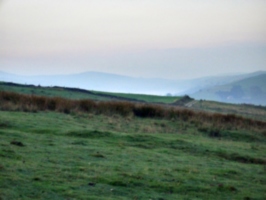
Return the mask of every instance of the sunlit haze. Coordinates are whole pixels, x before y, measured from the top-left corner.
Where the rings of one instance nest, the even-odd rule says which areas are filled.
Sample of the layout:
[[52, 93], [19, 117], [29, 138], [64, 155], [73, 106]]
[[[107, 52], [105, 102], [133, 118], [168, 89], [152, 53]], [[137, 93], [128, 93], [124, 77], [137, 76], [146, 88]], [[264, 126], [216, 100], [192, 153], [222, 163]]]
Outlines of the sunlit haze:
[[49, 74], [63, 74], [78, 73], [88, 71], [97, 71], [139, 77], [156, 77], [174, 79], [186, 79], [204, 76], [253, 71], [266, 70], [266, 0], [227, 0], [223, 1], [205, 0], [201, 1], [191, 0], [170, 0], [166, 1], [160, 0], [114, 0], [110, 1], [104, 0], [81, 0], [77, 1], [71, 0], [57, 1], [47, 0], [43, 1], [29, 0], [2, 0], [0, 4], [0, 70], [12, 73], [26, 75]]

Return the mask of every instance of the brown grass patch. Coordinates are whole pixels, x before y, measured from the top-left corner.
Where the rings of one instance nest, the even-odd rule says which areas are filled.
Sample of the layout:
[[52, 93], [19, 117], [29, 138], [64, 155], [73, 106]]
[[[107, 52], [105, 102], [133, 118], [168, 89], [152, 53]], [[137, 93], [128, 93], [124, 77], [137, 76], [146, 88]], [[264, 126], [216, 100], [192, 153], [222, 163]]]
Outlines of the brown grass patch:
[[[246, 118], [232, 114], [225, 114], [201, 112], [197, 112], [187, 109], [183, 109], [176, 107], [170, 108], [152, 104], [143, 104], [137, 103], [112, 101], [106, 102], [98, 102], [90, 100], [71, 100], [58, 97], [48, 97], [29, 95], [25, 95], [16, 93], [1, 91], [0, 94], [0, 110], [25, 111], [29, 112], [44, 111], [51, 111], [62, 112], [67, 114], [72, 112], [77, 113], [105, 114], [109, 116], [120, 115], [130, 119], [132, 116], [144, 118], [154, 118], [175, 120], [188, 121], [197, 125], [204, 124], [204, 126], [209, 126], [214, 127], [217, 129], [229, 129], [233, 127], [240, 129], [254, 129], [262, 131], [265, 135], [266, 126], [266, 122]], [[217, 135], [215, 132], [213, 136]]]

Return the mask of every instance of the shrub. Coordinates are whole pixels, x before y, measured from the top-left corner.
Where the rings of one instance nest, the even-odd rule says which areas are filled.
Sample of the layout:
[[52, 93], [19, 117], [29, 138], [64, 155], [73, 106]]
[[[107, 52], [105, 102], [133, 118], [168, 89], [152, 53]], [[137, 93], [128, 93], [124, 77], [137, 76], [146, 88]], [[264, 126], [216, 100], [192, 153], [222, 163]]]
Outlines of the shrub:
[[100, 102], [98, 103], [97, 112], [101, 114], [106, 114], [110, 115], [117, 114], [124, 116], [128, 116], [132, 114], [132, 109], [133, 111], [134, 104], [127, 102]]
[[56, 99], [47, 99], [46, 105], [46, 109], [51, 110], [55, 110], [56, 108]]
[[78, 105], [78, 109], [81, 111], [89, 112], [90, 111], [95, 110], [96, 106], [96, 103], [94, 101], [90, 100], [80, 100], [76, 102]]
[[144, 104], [146, 105], [139, 105], [134, 107], [133, 112], [135, 116], [140, 117], [161, 117], [165, 116], [165, 113], [163, 108], [159, 106], [148, 105]]
[[32, 97], [32, 101], [35, 102], [36, 107], [40, 110], [45, 110], [46, 108], [46, 98], [45, 97], [33, 96]]

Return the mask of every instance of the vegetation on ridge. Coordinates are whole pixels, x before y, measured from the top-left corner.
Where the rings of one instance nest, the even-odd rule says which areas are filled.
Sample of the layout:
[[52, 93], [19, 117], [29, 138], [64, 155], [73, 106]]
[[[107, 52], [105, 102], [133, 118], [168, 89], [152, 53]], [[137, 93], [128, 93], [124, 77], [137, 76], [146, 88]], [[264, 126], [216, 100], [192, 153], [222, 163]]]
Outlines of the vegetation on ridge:
[[118, 101], [114, 102], [110, 101], [106, 102], [97, 102], [90, 100], [73, 100], [56, 97], [52, 98], [39, 96], [16, 94], [18, 93], [4, 92], [0, 92], [0, 100], [1, 102], [0, 109], [5, 110], [15, 110], [36, 112], [39, 111], [55, 111], [67, 113], [78, 112], [88, 112], [94, 114], [104, 114], [109, 115], [118, 114], [124, 116], [149, 117], [152, 118], [179, 119], [185, 121], [191, 121], [197, 124], [205, 124], [214, 126], [220, 128], [228, 128], [232, 127], [239, 128], [251, 129], [266, 130], [266, 122], [249, 119], [230, 114], [225, 115], [216, 113], [196, 112], [191, 110], [172, 107], [165, 107], [158, 105], [146, 104], [127, 102], [120, 102]]
[[146, 199], [160, 200], [191, 199], [252, 199], [261, 200], [265, 199], [266, 167], [265, 153], [266, 149], [266, 122], [250, 119], [235, 115], [227, 114], [210, 113], [185, 109], [180, 107], [123, 101], [97, 101], [82, 99], [74, 100], [57, 97], [49, 97], [29, 95], [1, 91], [0, 96], [0, 199], [85, 199], [133, 199], [137, 200]]

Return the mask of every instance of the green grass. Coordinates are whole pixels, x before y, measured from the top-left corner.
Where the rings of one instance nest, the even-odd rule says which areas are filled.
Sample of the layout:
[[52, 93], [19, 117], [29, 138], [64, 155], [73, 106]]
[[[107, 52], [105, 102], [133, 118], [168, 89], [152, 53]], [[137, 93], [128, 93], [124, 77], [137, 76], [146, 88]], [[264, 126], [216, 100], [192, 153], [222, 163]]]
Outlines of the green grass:
[[172, 97], [152, 95], [134, 94], [112, 93], [95, 91], [81, 90], [74, 90], [70, 88], [58, 87], [40, 87], [31, 85], [13, 84], [8, 84], [4, 82], [0, 82], [0, 91], [6, 91], [18, 93], [22, 94], [26, 94], [42, 96], [53, 97], [59, 97], [71, 99], [88, 99], [101, 101], [120, 100], [137, 101], [141, 101], [151, 103], [172, 103], [180, 99], [182, 97]]
[[198, 101], [194, 104], [193, 104], [192, 108], [196, 110], [211, 112], [227, 114], [234, 114], [250, 118], [258, 120], [261, 120], [266, 121], [266, 107], [264, 106], [259, 106], [243, 104], [235, 105], [237, 104], [231, 104], [218, 102], [212, 101], [205, 101], [201, 100], [203, 101]]
[[129, 99], [133, 99], [141, 101], [144, 101], [150, 103], [164, 103], [168, 104], [173, 103], [181, 99], [181, 97], [175, 96], [167, 96], [151, 95], [139, 94], [135, 94], [117, 93], [99, 92], [95, 92], [98, 94], [108, 94], [113, 95], [119, 97], [127, 98]]
[[30, 85], [22, 85], [18, 84], [14, 85], [8, 85], [4, 82], [0, 82], [0, 91], [6, 91], [18, 93], [23, 94], [34, 95], [52, 97], [59, 97], [71, 99], [83, 99], [102, 100], [110, 100], [110, 98], [97, 95], [92, 92], [87, 91], [89, 92], [73, 91], [67, 90], [66, 88], [60, 87], [41, 87]]
[[0, 111], [0, 199], [157, 199], [258, 199], [265, 199], [266, 169], [265, 153], [266, 149], [266, 133], [246, 130], [219, 130], [219, 135], [215, 136], [211, 135], [211, 127], [204, 128], [190, 121], [155, 119], [148, 118], [97, 115], [84, 113], [66, 114], [54, 112], [18, 112]]
[[[28, 85], [19, 85], [21, 84], [10, 85], [4, 82], [0, 82], [0, 91], [6, 91], [24, 94], [41, 96], [50, 97], [60, 97], [64, 98], [77, 100], [78, 99], [89, 99], [99, 101], [129, 101], [133, 102], [138, 101], [150, 103], [163, 103], [167, 105], [167, 106], [175, 102], [176, 105], [180, 106], [184, 106], [187, 102], [183, 102], [184, 98], [171, 96], [173, 97], [151, 95], [135, 94], [112, 93], [95, 91], [77, 90], [71, 88], [55, 87], [39, 87]], [[266, 106], [239, 105], [235, 104], [222, 103], [210, 101], [194, 101], [193, 105], [189, 108], [191, 109], [208, 112], [213, 112], [227, 114], [233, 114], [242, 116], [258, 120], [266, 121]]]

